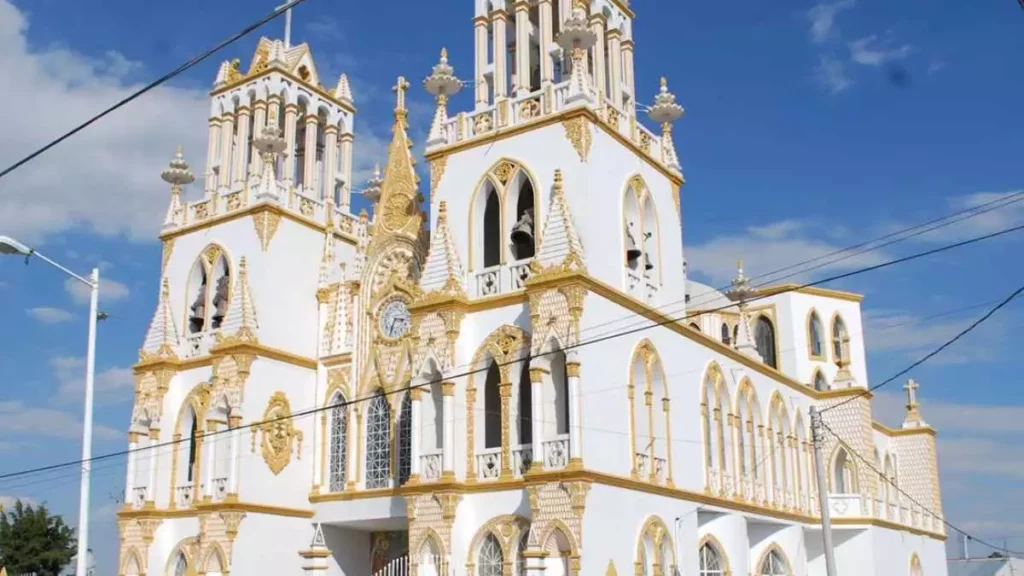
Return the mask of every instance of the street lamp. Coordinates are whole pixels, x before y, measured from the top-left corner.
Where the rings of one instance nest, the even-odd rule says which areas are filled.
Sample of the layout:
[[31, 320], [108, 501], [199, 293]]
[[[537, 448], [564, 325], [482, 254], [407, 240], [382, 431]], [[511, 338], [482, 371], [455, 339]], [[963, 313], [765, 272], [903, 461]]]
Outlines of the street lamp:
[[88, 342], [86, 365], [86, 381], [82, 449], [82, 469], [79, 520], [79, 527], [76, 576], [86, 576], [88, 557], [88, 534], [93, 413], [94, 375], [96, 327], [98, 315], [99, 269], [94, 268], [89, 279], [80, 276], [15, 239], [5, 236], [0, 236], [0, 255], [17, 255], [24, 256], [27, 264], [29, 258], [34, 256], [90, 287], [91, 293], [90, 302]]

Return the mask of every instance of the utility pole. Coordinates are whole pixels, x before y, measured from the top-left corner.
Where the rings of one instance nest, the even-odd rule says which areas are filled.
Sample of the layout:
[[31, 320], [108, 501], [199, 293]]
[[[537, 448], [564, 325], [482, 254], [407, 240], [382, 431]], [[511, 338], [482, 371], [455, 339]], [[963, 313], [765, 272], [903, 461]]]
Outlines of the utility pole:
[[821, 416], [816, 407], [812, 405], [810, 412], [812, 439], [815, 463], [816, 479], [822, 528], [823, 544], [827, 576], [837, 576], [832, 539], [830, 512], [828, 504], [828, 490], [825, 478], [825, 472], [821, 449], [822, 441], [822, 425]]

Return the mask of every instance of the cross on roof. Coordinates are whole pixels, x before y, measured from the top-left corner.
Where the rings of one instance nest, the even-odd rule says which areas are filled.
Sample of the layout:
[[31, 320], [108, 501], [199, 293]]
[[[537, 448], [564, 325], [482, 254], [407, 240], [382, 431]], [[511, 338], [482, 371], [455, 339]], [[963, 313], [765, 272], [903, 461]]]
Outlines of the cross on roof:
[[914, 379], [909, 379], [903, 387], [907, 392], [908, 400], [908, 408], [912, 408], [918, 405], [916, 397], [916, 391], [919, 387], [919, 385]]
[[275, 9], [279, 10], [288, 7], [285, 11], [285, 20], [284, 43], [286, 49], [291, 47], [292, 10], [290, 6], [296, 2], [296, 0], [289, 0]]
[[404, 76], [399, 76], [396, 84], [391, 90], [397, 94], [397, 102], [395, 110], [397, 112], [406, 112], [406, 92], [410, 86]]

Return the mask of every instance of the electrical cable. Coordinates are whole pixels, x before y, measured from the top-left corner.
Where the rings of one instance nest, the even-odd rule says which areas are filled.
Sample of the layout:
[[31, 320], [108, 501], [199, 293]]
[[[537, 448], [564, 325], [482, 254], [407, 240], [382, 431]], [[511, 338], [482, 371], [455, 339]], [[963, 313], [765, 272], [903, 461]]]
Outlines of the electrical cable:
[[[986, 240], [1024, 229], [1023, 224], [899, 258], [871, 266], [835, 275], [816, 281], [790, 287], [778, 293], [795, 291], [864, 273], [877, 270]], [[259, 425], [276, 422], [313, 414], [327, 410], [336, 406], [345, 406], [370, 400], [378, 396], [386, 396], [428, 386], [433, 382], [427, 382], [422, 384], [398, 387], [390, 391], [379, 391], [375, 394], [326, 406], [317, 407], [262, 422], [255, 422], [243, 425], [241, 429], [247, 429]], [[682, 322], [692, 316], [685, 315], [677, 318], [667, 318], [655, 321], [651, 324], [616, 333], [601, 336], [587, 341], [565, 346], [562, 352], [636, 333], [655, 327]], [[86, 460], [79, 459], [71, 461], [0, 475], [0, 480], [82, 464]], [[551, 352], [536, 354], [530, 354], [499, 364], [499, 367], [549, 355]], [[89, 461], [97, 461], [126, 455], [133, 450], [125, 450], [92, 457]], [[479, 368], [442, 377], [449, 379], [465, 377], [487, 370], [486, 368]], [[134, 449], [136, 451], [172, 445], [182, 442], [182, 438], [168, 442]], [[697, 315], [711, 313], [735, 306], [731, 303], [717, 309], [703, 310]], [[758, 295], [747, 301], [755, 301], [779, 294], [775, 293], [770, 295]], [[226, 430], [207, 434], [210, 436], [227, 432]]]
[[864, 390], [859, 394], [847, 398], [840, 402], [822, 409], [821, 413], [837, 408], [864, 396], [888, 384], [937, 355], [993, 316], [998, 311], [1024, 292], [1024, 285], [1022, 285], [987, 312], [958, 333], [930, 352], [908, 366], [879, 383]]
[[120, 108], [207, 59], [215, 53], [228, 46], [289, 10], [308, 0], [291, 0], [285, 4], [277, 8], [271, 13], [224, 40], [136, 91], [62, 135], [9, 166], [0, 173], [0, 179], [46, 152], [82, 130]]

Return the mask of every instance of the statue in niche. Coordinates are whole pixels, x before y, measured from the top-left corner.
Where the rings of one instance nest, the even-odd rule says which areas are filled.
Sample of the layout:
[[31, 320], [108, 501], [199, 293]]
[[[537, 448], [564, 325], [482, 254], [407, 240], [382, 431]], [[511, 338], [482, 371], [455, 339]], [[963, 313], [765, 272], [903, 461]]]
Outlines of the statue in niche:
[[201, 332], [205, 325], [205, 311], [207, 287], [206, 278], [204, 274], [196, 299], [190, 308], [191, 312], [189, 323], [190, 332], [195, 333]]
[[220, 327], [226, 314], [229, 300], [229, 277], [226, 273], [219, 278], [216, 288], [215, 295], [213, 299], [214, 313], [212, 320], [212, 326], [215, 330]]

